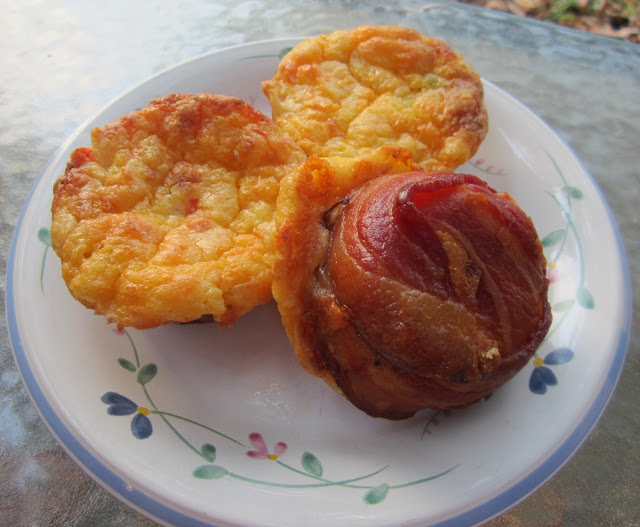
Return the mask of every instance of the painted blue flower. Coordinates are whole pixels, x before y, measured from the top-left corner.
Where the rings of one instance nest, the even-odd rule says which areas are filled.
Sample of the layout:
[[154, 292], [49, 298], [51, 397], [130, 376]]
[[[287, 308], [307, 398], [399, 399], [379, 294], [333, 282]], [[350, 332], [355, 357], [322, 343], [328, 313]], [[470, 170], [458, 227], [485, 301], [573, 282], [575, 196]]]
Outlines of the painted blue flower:
[[148, 416], [150, 412], [147, 408], [139, 406], [128, 398], [115, 392], [107, 392], [102, 396], [101, 401], [108, 405], [107, 411], [108, 415], [123, 416], [135, 414], [131, 422], [131, 430], [134, 436], [139, 439], [147, 439], [152, 433], [152, 424]]
[[553, 371], [547, 366], [552, 366], [564, 364], [572, 360], [574, 356], [574, 352], [570, 349], [566, 348], [558, 348], [549, 353], [544, 359], [537, 357], [533, 360], [534, 369], [530, 376], [529, 385], [530, 391], [536, 394], [544, 394], [547, 390], [547, 386], [554, 386], [558, 384], [557, 378]]

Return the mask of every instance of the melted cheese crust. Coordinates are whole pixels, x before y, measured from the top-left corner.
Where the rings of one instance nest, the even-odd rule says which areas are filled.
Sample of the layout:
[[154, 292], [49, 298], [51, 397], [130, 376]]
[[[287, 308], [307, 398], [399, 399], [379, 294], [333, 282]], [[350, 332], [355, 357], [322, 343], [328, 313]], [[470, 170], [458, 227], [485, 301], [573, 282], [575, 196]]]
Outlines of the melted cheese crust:
[[481, 80], [464, 59], [442, 41], [421, 35], [414, 30], [390, 26], [361, 26], [351, 31], [343, 30], [305, 40], [293, 48], [282, 60], [274, 78], [263, 83], [263, 90], [272, 104], [273, 119], [310, 155], [324, 156], [354, 156], [386, 144], [403, 147], [412, 154], [416, 164], [430, 171], [452, 171], [473, 156], [487, 133], [488, 123]]
[[270, 119], [240, 99], [210, 94], [189, 95], [173, 94], [153, 100], [147, 107], [126, 115], [112, 123], [92, 131], [92, 146], [74, 151], [65, 172], [55, 184], [52, 211], [52, 246], [61, 259], [63, 277], [73, 297], [117, 325], [145, 329], [172, 322], [185, 322], [212, 317], [223, 325], [232, 325], [237, 317], [271, 298], [271, 280], [274, 255], [274, 215], [281, 177], [304, 162], [306, 156]]

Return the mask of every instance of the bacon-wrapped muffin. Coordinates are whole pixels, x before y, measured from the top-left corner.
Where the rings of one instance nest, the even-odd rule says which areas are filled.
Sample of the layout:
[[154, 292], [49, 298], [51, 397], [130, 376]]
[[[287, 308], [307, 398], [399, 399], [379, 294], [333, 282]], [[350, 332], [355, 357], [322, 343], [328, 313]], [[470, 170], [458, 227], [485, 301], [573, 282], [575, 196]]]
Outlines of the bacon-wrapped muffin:
[[380, 176], [361, 185], [336, 204], [326, 202], [327, 191], [341, 175], [328, 162], [319, 167], [317, 160], [310, 160], [286, 181], [287, 193], [280, 195], [277, 219], [277, 254], [274, 273], [274, 292], [289, 336], [301, 364], [370, 415], [392, 419], [406, 418], [423, 408], [445, 409], [464, 407], [481, 400], [514, 376], [528, 361], [548, 331], [551, 317], [547, 294], [546, 263], [541, 243], [531, 220], [508, 195], [498, 193], [477, 177], [463, 174], [417, 172]]
[[411, 153], [416, 164], [428, 170], [454, 170], [473, 156], [487, 133], [488, 120], [483, 98], [483, 87], [479, 76], [462, 57], [441, 40], [422, 35], [412, 29], [390, 26], [361, 26], [351, 30], [341, 30], [307, 39], [296, 46], [283, 58], [274, 77], [263, 83], [263, 90], [271, 103], [273, 118], [283, 130], [299, 144], [308, 155], [327, 156], [357, 156], [386, 144], [403, 147]]
[[281, 177], [304, 162], [307, 157], [293, 141], [282, 134], [272, 120], [241, 99], [213, 94], [172, 94], [152, 100], [149, 105], [92, 131], [92, 146], [74, 150], [65, 172], [55, 184], [52, 208], [52, 246], [62, 262], [62, 275], [72, 295], [86, 306], [120, 326], [146, 329], [169, 323], [212, 318], [224, 325], [232, 325], [238, 316], [271, 299], [271, 279], [275, 232], [273, 220]]

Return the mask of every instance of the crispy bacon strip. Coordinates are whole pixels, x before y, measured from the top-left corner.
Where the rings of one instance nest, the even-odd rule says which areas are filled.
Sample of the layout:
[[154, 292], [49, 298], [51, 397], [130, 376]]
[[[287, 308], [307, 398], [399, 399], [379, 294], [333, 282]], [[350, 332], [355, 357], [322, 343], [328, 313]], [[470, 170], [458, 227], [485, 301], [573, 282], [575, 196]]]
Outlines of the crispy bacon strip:
[[308, 309], [313, 314], [310, 331], [316, 363], [328, 369], [336, 384], [351, 402], [371, 415], [395, 419], [406, 418], [420, 409], [465, 407], [484, 398], [516, 374], [526, 364], [546, 334], [552, 320], [547, 296], [546, 261], [533, 222], [508, 195], [498, 193], [474, 175], [444, 173], [388, 175], [368, 182], [326, 214], [325, 221], [331, 236], [328, 253], [316, 272], [317, 283], [309, 290]]

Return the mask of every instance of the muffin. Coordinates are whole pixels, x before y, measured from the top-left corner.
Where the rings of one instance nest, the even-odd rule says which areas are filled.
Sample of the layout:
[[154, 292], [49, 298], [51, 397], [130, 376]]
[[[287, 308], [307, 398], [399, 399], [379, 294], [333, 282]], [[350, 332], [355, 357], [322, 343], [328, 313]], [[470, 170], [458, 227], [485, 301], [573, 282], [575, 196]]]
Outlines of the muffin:
[[[361, 176], [351, 189], [344, 189], [344, 162], [311, 159], [284, 181], [276, 219], [277, 253], [274, 269], [274, 295], [290, 340], [300, 364], [370, 416], [404, 420], [423, 408], [446, 409], [465, 407], [482, 400], [513, 377], [528, 362], [548, 331], [552, 318], [547, 296], [546, 260], [533, 222], [508, 195], [499, 193], [477, 177], [465, 174], [389, 171], [382, 176], [376, 167], [366, 167], [374, 177]], [[332, 191], [342, 186], [344, 197]]]
[[416, 164], [429, 171], [454, 170], [474, 155], [487, 132], [488, 120], [483, 97], [483, 85], [478, 75], [463, 58], [442, 41], [422, 35], [413, 30], [392, 26], [362, 26], [351, 30], [342, 30], [305, 40], [293, 48], [282, 60], [274, 77], [263, 83], [263, 90], [271, 103], [273, 120], [308, 154], [321, 157], [338, 156], [355, 156], [386, 144], [403, 147], [411, 153]]
[[62, 262], [62, 275], [73, 297], [117, 326], [143, 329], [210, 318], [226, 326], [254, 307], [271, 299], [271, 283], [274, 254], [274, 215], [280, 181], [284, 174], [303, 163], [307, 156], [293, 141], [281, 133], [273, 121], [242, 100], [214, 94], [172, 94], [152, 100], [149, 105], [91, 132], [91, 146], [75, 149], [63, 175], [55, 182], [52, 209], [52, 246]]

